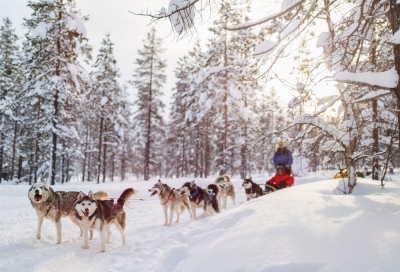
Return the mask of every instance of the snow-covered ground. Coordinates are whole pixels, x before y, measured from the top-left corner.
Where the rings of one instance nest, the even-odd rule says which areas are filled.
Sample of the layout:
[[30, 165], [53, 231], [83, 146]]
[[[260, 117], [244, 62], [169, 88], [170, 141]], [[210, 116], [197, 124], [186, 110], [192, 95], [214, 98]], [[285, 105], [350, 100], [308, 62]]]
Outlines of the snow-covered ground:
[[[157, 181], [108, 183], [99, 185], [92, 183], [74, 183], [54, 186], [54, 190], [81, 190], [86, 193], [90, 190], [107, 190], [111, 197], [118, 197], [124, 188], [131, 187], [142, 191], [134, 199], [142, 198], [146, 201], [135, 201], [130, 204], [136, 209], [125, 208], [127, 215], [127, 244], [122, 246], [120, 236], [116, 228], [112, 228], [111, 244], [106, 244], [106, 253], [100, 253], [100, 240], [97, 232], [88, 250], [80, 249], [84, 239], [79, 238], [79, 229], [68, 219], [63, 219], [63, 244], [56, 245], [56, 232], [54, 224], [48, 220], [44, 222], [41, 240], [36, 239], [37, 218], [27, 196], [29, 185], [0, 185], [0, 271], [398, 271], [400, 264], [400, 177], [396, 176], [381, 189], [378, 182], [360, 178], [353, 195], [338, 195], [333, 192], [337, 182], [321, 174], [312, 174], [308, 177], [296, 178], [296, 186], [247, 202], [239, 179], [234, 179], [237, 195], [237, 205], [233, 206], [229, 199], [228, 209], [215, 216], [192, 220], [186, 212], [178, 224], [168, 227], [161, 226], [164, 219], [162, 210], [157, 199], [149, 197], [148, 189]], [[176, 188], [190, 179], [162, 180]], [[214, 181], [211, 179], [196, 179], [196, 183], [204, 186]], [[258, 177], [256, 181], [263, 184], [266, 177]]]

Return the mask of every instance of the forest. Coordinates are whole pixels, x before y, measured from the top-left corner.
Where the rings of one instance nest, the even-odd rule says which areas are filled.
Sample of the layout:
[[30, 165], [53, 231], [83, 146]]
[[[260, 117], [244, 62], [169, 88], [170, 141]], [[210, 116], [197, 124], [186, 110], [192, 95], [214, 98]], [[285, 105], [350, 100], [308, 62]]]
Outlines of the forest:
[[[273, 173], [272, 157], [279, 141], [284, 141], [294, 155], [293, 171], [295, 176], [303, 176], [308, 172], [341, 167], [347, 169], [350, 178], [342, 184], [344, 193], [351, 193], [356, 183], [354, 172], [369, 172], [374, 180], [385, 182], [386, 172], [398, 166], [400, 88], [399, 84], [400, 58], [399, 50], [400, 38], [399, 26], [400, 6], [396, 1], [283, 0], [280, 10], [258, 20], [250, 19], [252, 4], [251, 0], [232, 0], [226, 1], [172, 0], [169, 6], [157, 12], [136, 15], [148, 16], [153, 24], [167, 23], [159, 20], [167, 17], [178, 39], [196, 38], [196, 23], [212, 18], [211, 37], [205, 45], [198, 42], [180, 57], [175, 73], [176, 78], [171, 105], [162, 100], [167, 68], [162, 38], [152, 26], [139, 52], [139, 56], [132, 65], [133, 73], [130, 81], [121, 85], [111, 36], [106, 33], [99, 52], [93, 52], [84, 27], [88, 17], [81, 15], [75, 0], [27, 1], [33, 15], [24, 21], [25, 37], [17, 37], [11, 21], [5, 17], [0, 27], [0, 181], [25, 182], [31, 183], [40, 180], [49, 180], [51, 184], [68, 182], [73, 178], [83, 182], [122, 181], [126, 179], [145, 180], [162, 177], [207, 177], [226, 173], [244, 178], [260, 173]], [[294, 97], [287, 105], [279, 96], [280, 88], [290, 88]], [[131, 85], [137, 92], [132, 103], [126, 90]], [[83, 68], [82, 63], [90, 64], [90, 71]], [[207, 9], [214, 11], [208, 18], [205, 14]], [[22, 46], [17, 45], [22, 38]]]

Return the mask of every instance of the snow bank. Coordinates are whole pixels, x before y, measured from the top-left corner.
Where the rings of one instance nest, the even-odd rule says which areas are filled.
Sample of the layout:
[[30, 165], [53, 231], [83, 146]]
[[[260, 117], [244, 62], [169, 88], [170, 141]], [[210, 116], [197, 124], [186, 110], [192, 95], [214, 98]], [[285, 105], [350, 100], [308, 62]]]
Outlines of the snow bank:
[[338, 81], [344, 82], [352, 84], [362, 83], [374, 86], [385, 88], [394, 88], [397, 86], [399, 79], [399, 75], [395, 69], [393, 69], [383, 72], [369, 72], [361, 73], [341, 72], [337, 74], [336, 79]]

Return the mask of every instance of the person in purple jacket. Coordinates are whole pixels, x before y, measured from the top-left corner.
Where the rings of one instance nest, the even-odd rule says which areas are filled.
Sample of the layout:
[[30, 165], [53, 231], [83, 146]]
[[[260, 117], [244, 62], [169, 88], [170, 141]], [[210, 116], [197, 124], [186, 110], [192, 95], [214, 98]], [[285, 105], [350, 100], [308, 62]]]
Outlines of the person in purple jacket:
[[293, 161], [292, 153], [284, 146], [284, 142], [280, 141], [279, 143], [278, 141], [278, 148], [273, 157], [273, 160], [275, 168], [278, 168], [276, 167], [280, 166], [284, 167], [285, 171], [288, 175], [291, 175], [291, 168]]

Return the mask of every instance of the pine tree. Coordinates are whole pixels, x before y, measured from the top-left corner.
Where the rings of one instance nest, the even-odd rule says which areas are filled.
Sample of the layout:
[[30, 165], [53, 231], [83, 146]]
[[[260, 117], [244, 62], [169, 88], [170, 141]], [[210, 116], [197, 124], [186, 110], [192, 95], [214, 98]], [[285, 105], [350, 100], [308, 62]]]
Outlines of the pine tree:
[[16, 146], [18, 134], [18, 105], [15, 101], [15, 97], [23, 85], [20, 69], [19, 52], [17, 44], [18, 37], [16, 35], [9, 18], [4, 18], [3, 24], [0, 28], [0, 182], [2, 181], [3, 175], [3, 163], [6, 156], [11, 161], [10, 178], [13, 179], [16, 151]]
[[99, 51], [96, 61], [94, 65], [95, 70], [92, 75], [93, 83], [89, 99], [94, 106], [93, 113], [99, 115], [99, 122], [97, 125], [97, 129], [93, 127], [93, 130], [98, 131], [98, 141], [97, 170], [96, 180], [98, 184], [100, 181], [100, 176], [102, 173], [103, 182], [105, 182], [107, 165], [105, 162], [107, 158], [108, 145], [112, 142], [113, 135], [112, 131], [114, 127], [113, 123], [117, 116], [121, 90], [117, 80], [119, 76], [119, 70], [116, 66], [116, 62], [113, 51], [113, 44], [110, 39], [110, 35], [108, 33], [102, 42], [102, 46]]
[[[74, 118], [82, 107], [78, 106], [83, 102], [79, 98], [85, 88], [87, 80], [86, 73], [79, 65], [78, 58], [80, 54], [87, 54], [88, 47], [84, 45], [86, 32], [83, 23], [84, 19], [80, 18], [75, 1], [57, 0], [52, 1], [41, 0], [37, 1], [29, 1], [28, 5], [33, 11], [31, 18], [25, 20], [25, 26], [29, 32], [24, 43], [24, 47], [26, 54], [25, 71], [27, 75], [27, 90], [24, 95], [34, 106], [36, 114], [34, 118], [36, 125], [36, 131], [37, 137], [35, 146], [35, 180], [38, 174], [48, 176], [52, 185], [55, 183], [56, 176], [57, 158], [66, 150], [60, 150], [60, 146], [64, 145], [68, 138], [75, 137]], [[38, 156], [42, 157], [41, 162]]]
[[156, 169], [160, 170], [160, 149], [161, 137], [164, 133], [164, 122], [161, 114], [165, 105], [160, 99], [163, 94], [162, 87], [166, 80], [165, 70], [166, 66], [166, 62], [161, 59], [161, 54], [165, 51], [162, 47], [162, 39], [156, 37], [156, 31], [154, 26], [147, 35], [147, 39], [143, 41], [143, 49], [138, 50], [139, 58], [136, 59], [136, 66], [134, 74], [134, 79], [131, 83], [137, 91], [137, 98], [134, 105], [137, 109], [134, 115], [135, 143], [135, 148], [140, 154], [143, 164], [144, 180], [150, 179], [151, 171], [155, 173]]

